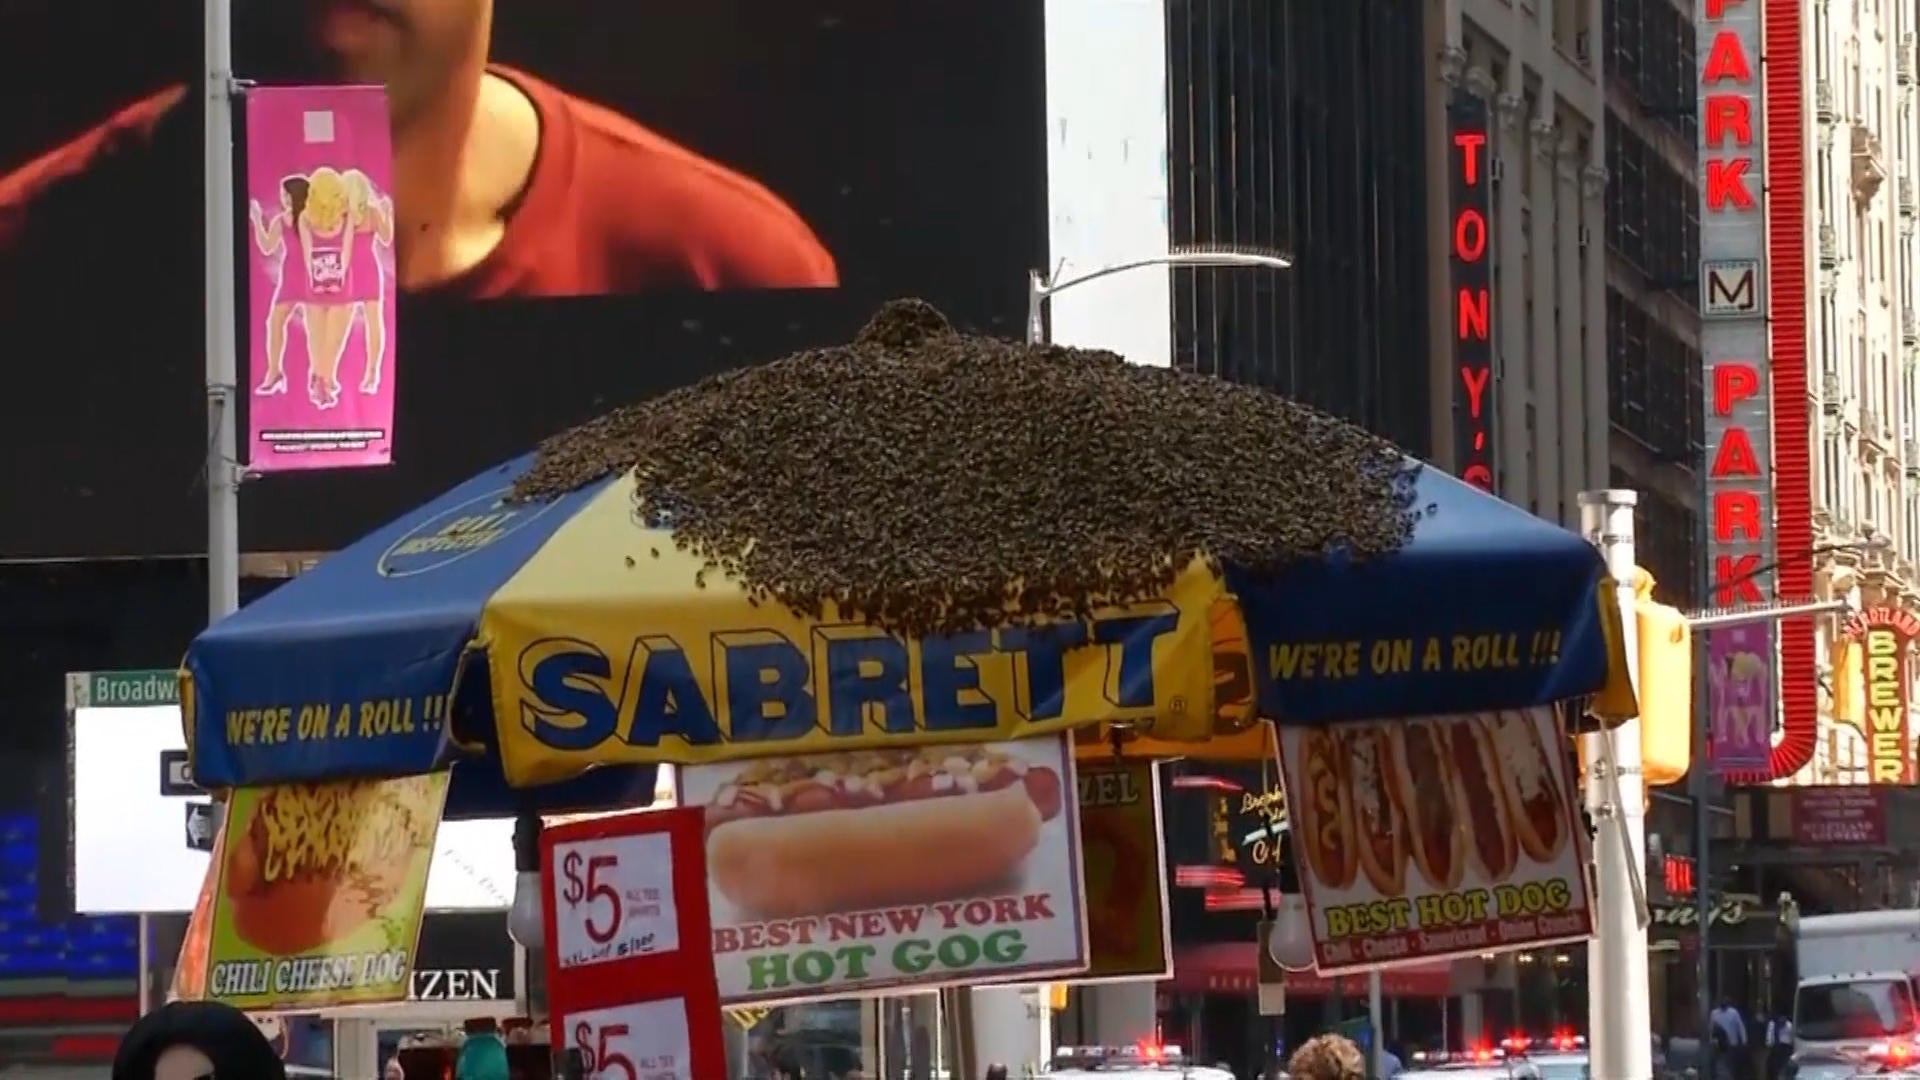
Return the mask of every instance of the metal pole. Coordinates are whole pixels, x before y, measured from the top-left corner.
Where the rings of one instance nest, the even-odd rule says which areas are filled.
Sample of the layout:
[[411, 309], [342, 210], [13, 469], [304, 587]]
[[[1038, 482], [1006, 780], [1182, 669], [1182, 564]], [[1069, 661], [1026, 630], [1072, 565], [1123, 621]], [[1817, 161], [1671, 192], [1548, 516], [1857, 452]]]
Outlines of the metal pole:
[[1384, 1046], [1382, 974], [1377, 968], [1368, 972], [1369, 1047], [1370, 1076], [1383, 1077]]
[[232, 102], [231, 0], [204, 0], [204, 220], [205, 372], [208, 430], [205, 479], [208, 493], [208, 588], [210, 620], [217, 620], [238, 609], [239, 536], [238, 531], [237, 367], [236, 296], [234, 265], [234, 150]]
[[[211, 624], [238, 609], [239, 546], [238, 523], [237, 374], [236, 291], [234, 261], [234, 149], [232, 109], [231, 0], [203, 0], [203, 201], [204, 236], [203, 267], [205, 375], [207, 431], [204, 477], [208, 499], [208, 616]], [[148, 955], [153, 932], [148, 915], [137, 916], [141, 952], [141, 1012], [151, 1004]], [[218, 828], [225, 805], [216, 801], [214, 823]]]
[[1694, 812], [1692, 845], [1694, 862], [1696, 1021], [1701, 1078], [1714, 1075], [1713, 1048], [1711, 1036], [1710, 933], [1712, 905], [1710, 892], [1711, 798], [1711, 767], [1709, 761], [1710, 687], [1706, 669], [1710, 662], [1709, 633], [1695, 634], [1695, 668], [1691, 759], [1688, 782]]
[[[1596, 936], [1589, 946], [1589, 1022], [1593, 1076], [1617, 1080], [1649, 1080], [1652, 1073], [1646, 931], [1639, 918], [1635, 876], [1645, 864], [1644, 788], [1639, 721], [1636, 717], [1609, 731], [1582, 736], [1589, 765], [1585, 802], [1600, 834], [1593, 845], [1597, 891], [1594, 916]], [[1634, 517], [1637, 496], [1633, 491], [1609, 490], [1579, 494], [1583, 533], [1601, 550], [1610, 576], [1619, 588], [1625, 633], [1625, 651], [1637, 685], [1637, 628], [1633, 619]]]

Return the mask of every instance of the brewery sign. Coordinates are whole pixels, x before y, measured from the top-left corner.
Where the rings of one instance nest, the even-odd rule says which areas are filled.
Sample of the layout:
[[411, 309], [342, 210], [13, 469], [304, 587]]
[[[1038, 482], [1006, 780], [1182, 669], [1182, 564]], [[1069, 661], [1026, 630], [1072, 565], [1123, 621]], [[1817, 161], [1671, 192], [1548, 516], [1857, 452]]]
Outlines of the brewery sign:
[[1451, 228], [1449, 247], [1450, 302], [1449, 316], [1453, 324], [1454, 381], [1452, 395], [1455, 468], [1463, 480], [1489, 493], [1495, 489], [1492, 382], [1490, 226], [1492, 188], [1488, 147], [1488, 110], [1486, 100], [1462, 88], [1455, 88], [1449, 99]]
[[1857, 846], [1880, 846], [1887, 842], [1885, 793], [1883, 787], [1859, 785], [1819, 785], [1790, 788], [1793, 841], [1796, 845], [1811, 847]]
[[1868, 748], [1867, 767], [1869, 784], [1913, 784], [1915, 771], [1909, 736], [1907, 655], [1915, 638], [1920, 636], [1920, 619], [1903, 609], [1882, 606], [1851, 615], [1843, 629], [1843, 637], [1861, 650], [1864, 712], [1862, 727]]

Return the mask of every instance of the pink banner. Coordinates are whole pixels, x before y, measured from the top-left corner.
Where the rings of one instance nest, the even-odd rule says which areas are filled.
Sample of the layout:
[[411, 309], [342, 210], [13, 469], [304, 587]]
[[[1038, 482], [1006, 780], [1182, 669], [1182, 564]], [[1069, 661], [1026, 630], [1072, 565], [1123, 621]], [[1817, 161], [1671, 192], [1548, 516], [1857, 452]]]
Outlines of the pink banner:
[[1764, 621], [1710, 630], [1708, 667], [1709, 707], [1708, 750], [1713, 769], [1720, 774], [1763, 771], [1769, 767], [1776, 713], [1772, 629]]
[[392, 162], [386, 96], [380, 87], [261, 87], [246, 92], [249, 389], [249, 467], [260, 472], [384, 465], [391, 462], [396, 284], [393, 259]]

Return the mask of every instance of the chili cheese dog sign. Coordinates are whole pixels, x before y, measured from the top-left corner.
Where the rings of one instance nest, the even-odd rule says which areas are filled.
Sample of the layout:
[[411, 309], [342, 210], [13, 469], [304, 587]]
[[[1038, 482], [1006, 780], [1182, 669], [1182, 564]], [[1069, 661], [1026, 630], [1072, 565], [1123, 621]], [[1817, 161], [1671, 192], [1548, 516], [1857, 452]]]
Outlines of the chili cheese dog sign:
[[1585, 874], [1587, 839], [1573, 805], [1573, 781], [1551, 708], [1322, 727], [1281, 729], [1282, 774], [1292, 818], [1293, 842], [1313, 927], [1316, 967], [1327, 972], [1511, 949], [1590, 937], [1592, 901]]
[[1074, 767], [1066, 736], [981, 745], [854, 751], [686, 767], [680, 773], [682, 805], [706, 807], [706, 852], [715, 964], [722, 1002], [728, 1006], [840, 997], [892, 988], [1025, 980], [1081, 972], [1089, 964]]

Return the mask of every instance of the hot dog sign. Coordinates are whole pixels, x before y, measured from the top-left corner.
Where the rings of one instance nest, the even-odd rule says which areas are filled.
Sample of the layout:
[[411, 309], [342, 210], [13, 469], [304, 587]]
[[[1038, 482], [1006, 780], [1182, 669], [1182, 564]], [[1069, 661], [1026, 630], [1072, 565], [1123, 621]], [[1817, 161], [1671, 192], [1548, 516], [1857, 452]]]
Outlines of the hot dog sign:
[[1586, 938], [1592, 934], [1591, 897], [1585, 874], [1587, 838], [1573, 806], [1574, 779], [1559, 746], [1559, 724], [1549, 708], [1281, 731], [1282, 774], [1292, 818], [1293, 840], [1312, 923], [1317, 967], [1333, 971], [1531, 946]]
[[865, 750], [688, 767], [680, 771], [682, 805], [705, 807], [709, 900], [713, 916], [713, 953], [723, 1004], [736, 1005], [840, 997], [887, 988], [1033, 979], [1085, 970], [1088, 954], [1075, 774], [1065, 736], [980, 745]]

